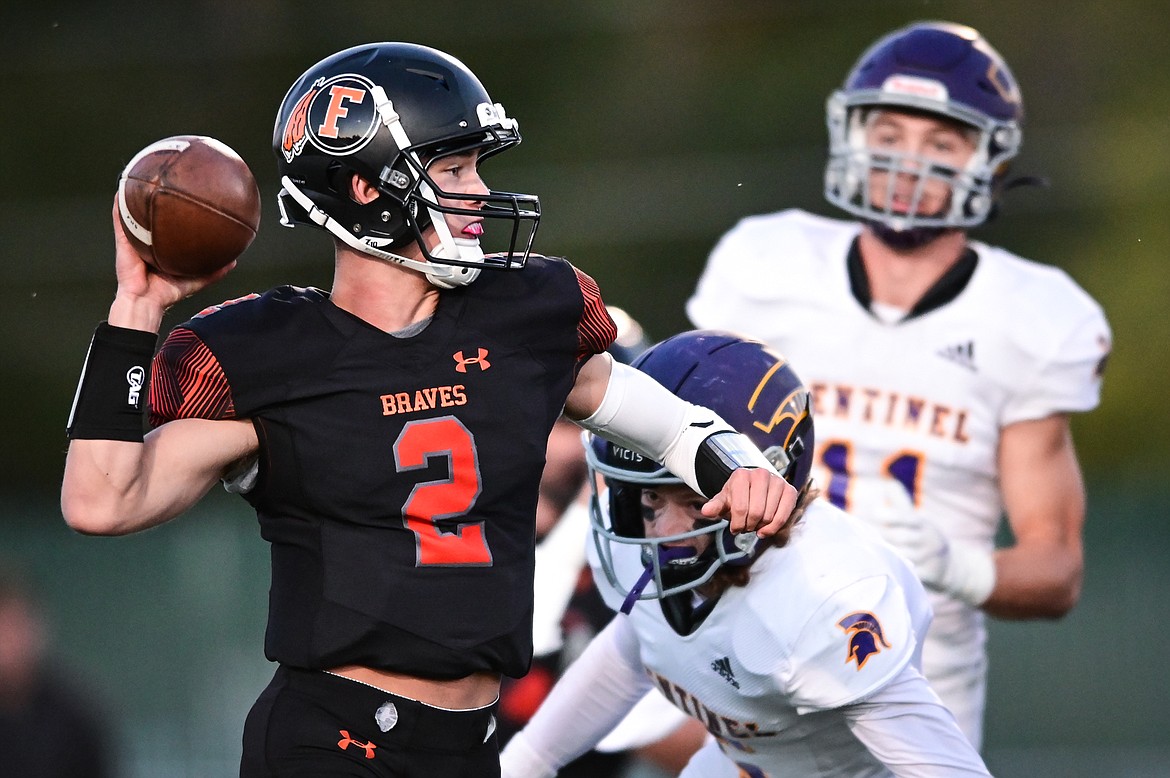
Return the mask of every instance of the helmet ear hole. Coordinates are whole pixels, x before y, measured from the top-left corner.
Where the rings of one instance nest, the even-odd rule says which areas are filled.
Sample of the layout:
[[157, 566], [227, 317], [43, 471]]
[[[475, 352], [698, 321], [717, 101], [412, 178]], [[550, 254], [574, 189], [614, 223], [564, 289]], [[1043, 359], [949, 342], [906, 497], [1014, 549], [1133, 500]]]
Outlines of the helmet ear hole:
[[329, 190], [336, 195], [350, 197], [350, 184], [351, 176], [353, 171], [341, 165], [341, 162], [333, 161], [328, 164], [325, 177]]
[[642, 521], [642, 490], [639, 486], [612, 479], [606, 479], [610, 497], [610, 512], [612, 527], [615, 533], [623, 537], [636, 538], [645, 538], [645, 530]]

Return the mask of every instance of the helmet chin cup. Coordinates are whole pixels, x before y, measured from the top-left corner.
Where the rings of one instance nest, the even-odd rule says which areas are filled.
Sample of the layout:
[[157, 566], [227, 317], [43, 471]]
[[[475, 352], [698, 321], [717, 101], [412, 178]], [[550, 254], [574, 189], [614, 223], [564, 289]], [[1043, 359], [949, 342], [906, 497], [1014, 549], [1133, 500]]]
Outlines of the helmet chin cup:
[[663, 571], [664, 567], [685, 559], [693, 559], [698, 556], [692, 547], [674, 547], [658, 546], [654, 552], [643, 548], [644, 568], [643, 572], [628, 592], [620, 609], [621, 613], [628, 614], [636, 602], [641, 599], [644, 591], [651, 581], [655, 581], [658, 591], [666, 588], [663, 582]]
[[452, 259], [472, 263], [483, 261], [484, 255], [478, 239], [466, 239], [453, 237], [450, 244], [444, 242], [430, 251], [434, 259]]
[[428, 263], [429, 267], [422, 271], [431, 284], [441, 289], [452, 289], [469, 285], [477, 279], [480, 273], [480, 269], [460, 266], [435, 265]]
[[429, 281], [439, 288], [448, 289], [469, 285], [477, 279], [481, 272], [481, 268], [465, 265], [461, 263], [483, 263], [484, 255], [477, 239], [451, 238], [451, 244], [444, 242], [434, 248], [430, 253], [433, 260], [451, 259], [458, 260], [461, 264], [445, 264], [441, 265], [428, 261], [428, 269], [424, 271]]

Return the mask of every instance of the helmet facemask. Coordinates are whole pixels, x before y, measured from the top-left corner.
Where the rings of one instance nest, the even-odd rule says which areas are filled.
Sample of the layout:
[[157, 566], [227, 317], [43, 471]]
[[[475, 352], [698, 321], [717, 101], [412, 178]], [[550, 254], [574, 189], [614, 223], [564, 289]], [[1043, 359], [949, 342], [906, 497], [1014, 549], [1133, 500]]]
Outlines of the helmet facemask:
[[[991, 212], [999, 184], [1007, 170], [1008, 161], [1018, 152], [1018, 130], [1008, 125], [981, 127], [971, 122], [975, 117], [953, 109], [946, 111], [928, 109], [917, 103], [868, 102], [873, 96], [846, 96], [839, 91], [829, 102], [830, 159], [826, 169], [825, 186], [826, 197], [831, 203], [860, 218], [881, 224], [897, 232], [926, 228], [939, 231], [975, 227], [985, 222]], [[954, 168], [922, 155], [870, 149], [866, 140], [866, 119], [877, 109], [929, 114], [955, 123], [975, 133], [975, 151], [963, 169]], [[940, 182], [950, 191], [946, 204], [934, 213], [922, 213], [919, 208], [923, 194], [932, 182]], [[893, 194], [898, 176], [907, 176], [916, 182], [909, 207], [903, 212], [895, 210]], [[885, 205], [872, 202], [870, 183], [874, 176], [885, 174]]]
[[[450, 156], [479, 150], [477, 165], [486, 159], [519, 143], [518, 124], [507, 115], [499, 103], [492, 105], [480, 104], [478, 114], [484, 123], [483, 132], [434, 145], [402, 148], [397, 163], [382, 168], [378, 182], [379, 191], [398, 202], [406, 213], [411, 236], [428, 262], [477, 269], [522, 269], [526, 263], [539, 221], [540, 209], [538, 198], [531, 195], [494, 191], [483, 193], [444, 191], [427, 172], [435, 164]], [[507, 227], [506, 239], [494, 241], [495, 252], [485, 254], [479, 237], [453, 236], [444, 217], [448, 215], [482, 218], [486, 224], [485, 235], [494, 237], [495, 227], [501, 224]], [[428, 226], [437, 234], [438, 244], [433, 248], [429, 247], [424, 233]], [[445, 204], [441, 200], [480, 203], [479, 207], [471, 208]], [[409, 143], [403, 132], [393, 135], [400, 143]]]
[[[664, 598], [700, 587], [709, 582], [723, 565], [750, 564], [757, 539], [754, 534], [732, 535], [727, 519], [698, 522], [692, 530], [660, 537], [647, 538], [645, 533], [642, 494], [645, 488], [683, 483], [663, 469], [645, 479], [634, 482], [605, 477], [606, 493], [599, 492], [596, 477], [591, 477], [590, 515], [594, 541], [602, 568], [612, 586], [627, 598], [620, 609], [628, 613], [636, 601]], [[623, 582], [615, 569], [613, 544], [638, 547], [643, 571], [636, 583]], [[594, 437], [586, 448], [591, 476], [613, 471], [595, 460], [594, 446], [610, 447], [614, 444]], [[710, 536], [710, 541], [699, 554], [687, 541], [704, 536]]]

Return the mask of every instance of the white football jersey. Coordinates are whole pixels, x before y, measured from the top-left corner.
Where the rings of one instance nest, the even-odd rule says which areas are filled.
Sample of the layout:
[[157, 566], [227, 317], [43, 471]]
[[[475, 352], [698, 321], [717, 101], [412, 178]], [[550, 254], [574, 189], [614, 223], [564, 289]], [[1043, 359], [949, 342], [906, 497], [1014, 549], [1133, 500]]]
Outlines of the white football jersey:
[[[731, 330], [764, 341], [786, 357], [813, 394], [817, 452], [813, 476], [827, 498], [854, 513], [865, 508], [851, 503], [851, 485], [862, 479], [895, 478], [911, 492], [918, 507], [951, 538], [992, 551], [1003, 509], [995, 464], [1001, 428], [1014, 422], [1044, 418], [1052, 413], [1087, 411], [1098, 405], [1101, 367], [1112, 338], [1101, 308], [1064, 272], [973, 241], [978, 263], [967, 285], [953, 300], [923, 315], [887, 324], [864, 309], [851, 292], [846, 259], [861, 225], [791, 210], [746, 218], [724, 236], [714, 250], [686, 311], [696, 327]], [[970, 721], [981, 719], [985, 670], [983, 613], [958, 601], [934, 595], [935, 620], [924, 651], [925, 674], [977, 744], [979, 736]]]
[[[689, 635], [681, 636], [668, 624], [658, 600], [638, 601], [628, 615], [639, 645], [640, 661], [657, 686], [674, 705], [705, 723], [724, 753], [749, 775], [884, 776], [891, 774], [851, 732], [839, 708], [872, 695], [920, 658], [920, 640], [932, 618], [926, 594], [909, 566], [871, 531], [832, 506], [820, 501], [810, 506], [785, 548], [767, 550], [753, 563], [749, 585], [728, 589], [700, 625]], [[620, 583], [629, 588], [643, 571], [639, 547], [614, 544], [614, 568]], [[599, 567], [594, 574], [603, 597], [616, 610], [624, 599]]]

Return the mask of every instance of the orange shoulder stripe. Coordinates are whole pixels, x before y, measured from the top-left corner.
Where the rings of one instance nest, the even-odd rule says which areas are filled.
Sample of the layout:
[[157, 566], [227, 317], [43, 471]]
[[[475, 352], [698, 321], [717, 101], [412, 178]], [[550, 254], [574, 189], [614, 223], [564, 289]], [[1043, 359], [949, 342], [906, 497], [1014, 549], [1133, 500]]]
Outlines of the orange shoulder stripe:
[[150, 419], [152, 427], [180, 418], [231, 419], [236, 417], [230, 385], [216, 357], [197, 335], [189, 330], [176, 328], [170, 334], [154, 359], [150, 389]]

